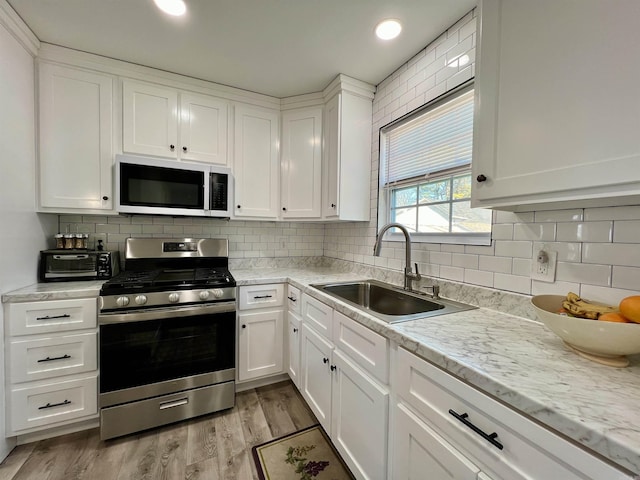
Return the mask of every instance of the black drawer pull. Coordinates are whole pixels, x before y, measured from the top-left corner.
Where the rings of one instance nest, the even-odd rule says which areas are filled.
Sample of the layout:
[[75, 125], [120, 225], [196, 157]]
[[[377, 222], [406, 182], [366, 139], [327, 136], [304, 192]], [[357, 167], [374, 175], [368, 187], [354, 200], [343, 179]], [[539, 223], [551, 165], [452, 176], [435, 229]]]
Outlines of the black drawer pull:
[[69, 314], [61, 314], [63, 315], [51, 316], [37, 317], [36, 319], [37, 321], [48, 320], [64, 318], [69, 318], [72, 316]]
[[331, 365], [330, 367], [331, 371], [333, 371], [337, 370], [337, 367], [335, 365]]
[[252, 298], [256, 299], [271, 298], [272, 298], [272, 295], [264, 295], [260, 296], [255, 296]]
[[291, 296], [288, 296], [287, 298], [292, 301], [295, 302], [297, 301], [297, 299]]
[[37, 363], [53, 361], [72, 358], [71, 357], [71, 356], [66, 354], [64, 355], [59, 357], [55, 357], [51, 358], [52, 357], [47, 357], [43, 359], [38, 360]]
[[326, 364], [329, 362], [329, 359], [325, 357], [323, 359], [323, 363]]
[[295, 333], [299, 332], [298, 331], [298, 328], [295, 328], [294, 326], [293, 331]]
[[57, 407], [71, 404], [72, 402], [68, 400], [66, 400], [64, 401], [59, 403], [53, 404], [48, 403], [44, 406], [38, 407], [39, 410]]
[[453, 410], [449, 408], [449, 413], [465, 425], [481, 436], [489, 442], [496, 447], [501, 450], [503, 449], [503, 445], [496, 440], [498, 434], [494, 432], [490, 434], [488, 434], [483, 431], [467, 419], [468, 415], [467, 413], [459, 414]]

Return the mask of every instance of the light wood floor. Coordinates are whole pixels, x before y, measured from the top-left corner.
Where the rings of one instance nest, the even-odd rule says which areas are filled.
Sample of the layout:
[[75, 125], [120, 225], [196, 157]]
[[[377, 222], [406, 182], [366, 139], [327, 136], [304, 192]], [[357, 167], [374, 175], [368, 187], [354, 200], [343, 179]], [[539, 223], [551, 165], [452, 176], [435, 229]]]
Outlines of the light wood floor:
[[100, 441], [98, 428], [19, 446], [0, 464], [0, 480], [71, 480], [76, 479], [99, 480], [125, 479], [136, 480], [180, 479], [193, 480], [247, 480], [258, 479], [251, 453], [251, 447], [317, 423], [315, 418], [291, 382], [287, 381], [236, 394], [236, 406], [232, 409], [144, 432], [106, 441]]

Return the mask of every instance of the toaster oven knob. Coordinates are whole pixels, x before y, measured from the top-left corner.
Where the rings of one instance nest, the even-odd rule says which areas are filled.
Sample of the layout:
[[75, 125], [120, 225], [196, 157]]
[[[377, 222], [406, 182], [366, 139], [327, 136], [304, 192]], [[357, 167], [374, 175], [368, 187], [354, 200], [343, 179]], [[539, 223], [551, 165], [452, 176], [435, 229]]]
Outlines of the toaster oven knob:
[[212, 292], [215, 298], [220, 298], [222, 297], [224, 293], [222, 289], [213, 289]]
[[118, 307], [126, 307], [129, 303], [129, 298], [125, 296], [123, 296], [117, 298], [116, 303]]
[[147, 301], [147, 297], [144, 295], [139, 295], [135, 297], [135, 303], [139, 305], [144, 305]]
[[170, 293], [168, 297], [169, 302], [173, 303], [177, 303], [179, 301], [180, 297], [178, 293]]
[[202, 300], [206, 300], [209, 298], [210, 294], [211, 293], [207, 290], [202, 290], [204, 291], [199, 292], [199, 298]]

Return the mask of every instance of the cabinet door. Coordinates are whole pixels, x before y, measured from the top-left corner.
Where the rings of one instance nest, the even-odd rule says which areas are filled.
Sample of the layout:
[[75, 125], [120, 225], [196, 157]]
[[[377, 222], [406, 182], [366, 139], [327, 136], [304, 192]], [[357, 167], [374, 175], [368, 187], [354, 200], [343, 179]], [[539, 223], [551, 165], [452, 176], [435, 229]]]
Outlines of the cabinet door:
[[333, 378], [332, 395], [332, 418], [331, 437], [333, 443], [351, 469], [358, 478], [375, 479], [385, 479], [387, 468], [388, 410], [389, 392], [351, 363], [347, 359], [338, 349], [333, 352], [332, 371]]
[[325, 123], [324, 130], [324, 161], [323, 184], [323, 196], [322, 213], [324, 218], [334, 218], [338, 216], [339, 212], [339, 200], [338, 196], [339, 192], [338, 185], [340, 180], [339, 169], [340, 135], [340, 102], [341, 96], [338, 94], [328, 101], [325, 106], [324, 119]]
[[[586, 0], [577, 7], [574, 3], [545, 0], [533, 2], [489, 0], [482, 2], [476, 84], [476, 113], [474, 129], [473, 173], [475, 178], [482, 174], [486, 180], [473, 182], [472, 206], [515, 208], [520, 205], [599, 198], [600, 207], [606, 197], [620, 197], [640, 194], [640, 144], [637, 126], [640, 122], [640, 103], [629, 99], [630, 92], [635, 92], [640, 81], [640, 64], [623, 60], [637, 56], [636, 45], [640, 44], [640, 11], [635, 0], [616, 0], [609, 2]], [[620, 63], [624, 63], [624, 75], [611, 72], [620, 72]], [[609, 198], [608, 205], [617, 201]]]
[[123, 80], [123, 152], [153, 155], [172, 158], [178, 158], [178, 128], [177, 111], [178, 96], [177, 91], [172, 89], [128, 80]]
[[289, 376], [295, 385], [300, 389], [300, 340], [301, 334], [300, 330], [301, 326], [301, 319], [293, 312], [289, 310], [288, 315], [288, 372]]
[[321, 176], [322, 108], [316, 107], [283, 112], [282, 117], [282, 149], [281, 174], [282, 189], [281, 194], [282, 218], [319, 218], [321, 214]]
[[228, 106], [225, 101], [212, 97], [183, 93], [180, 96], [180, 135], [179, 154], [181, 159], [223, 165], [227, 165]]
[[393, 435], [392, 479], [397, 480], [417, 480], [426, 479], [451, 480], [476, 480], [480, 470], [460, 452], [414, 415], [400, 403], [395, 408]]
[[283, 310], [273, 310], [272, 311], [249, 313], [239, 313], [238, 318], [239, 329], [238, 368], [238, 377], [240, 381], [276, 374], [283, 372]]
[[253, 217], [274, 219], [278, 217], [279, 169], [279, 112], [240, 105], [235, 108], [234, 174], [235, 178], [235, 204], [234, 214], [238, 217]]
[[331, 428], [331, 392], [332, 380], [330, 366], [332, 345], [303, 323], [301, 341], [301, 364], [300, 369], [302, 377], [302, 384], [301, 393], [309, 406], [325, 430], [330, 434]]
[[39, 202], [41, 208], [110, 210], [112, 205], [113, 120], [112, 115], [113, 77], [44, 63], [39, 64], [39, 109], [40, 131], [39, 160]]

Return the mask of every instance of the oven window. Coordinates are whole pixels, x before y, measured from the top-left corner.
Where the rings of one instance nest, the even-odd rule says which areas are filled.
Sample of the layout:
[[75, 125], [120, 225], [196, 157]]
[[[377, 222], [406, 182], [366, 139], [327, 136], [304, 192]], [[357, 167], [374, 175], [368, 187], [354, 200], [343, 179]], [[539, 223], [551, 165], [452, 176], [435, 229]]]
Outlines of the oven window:
[[235, 312], [207, 315], [104, 325], [100, 325], [100, 389], [102, 393], [231, 368], [235, 362]]

